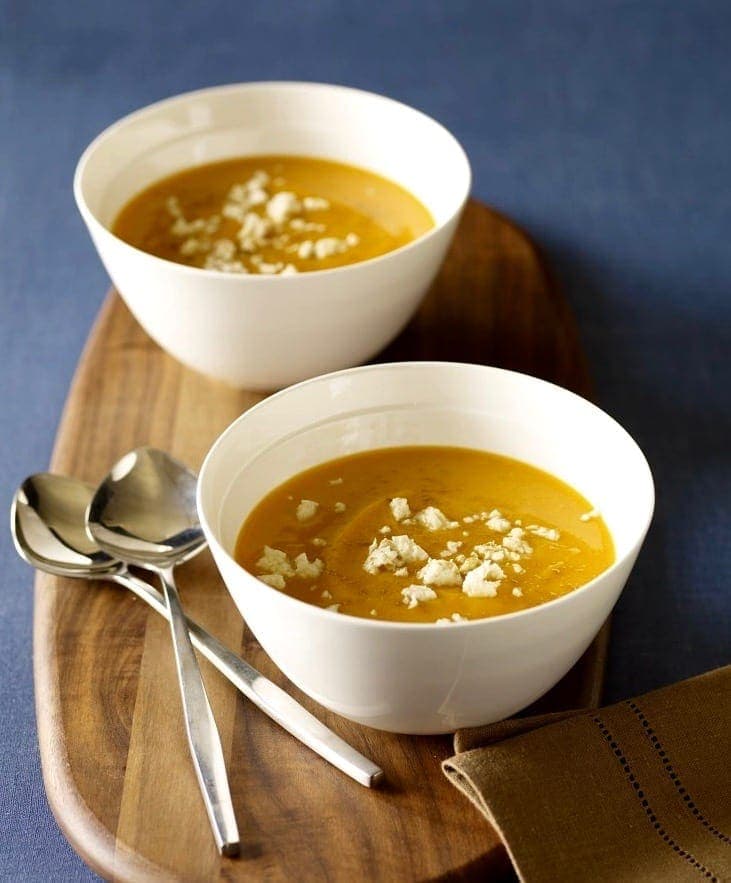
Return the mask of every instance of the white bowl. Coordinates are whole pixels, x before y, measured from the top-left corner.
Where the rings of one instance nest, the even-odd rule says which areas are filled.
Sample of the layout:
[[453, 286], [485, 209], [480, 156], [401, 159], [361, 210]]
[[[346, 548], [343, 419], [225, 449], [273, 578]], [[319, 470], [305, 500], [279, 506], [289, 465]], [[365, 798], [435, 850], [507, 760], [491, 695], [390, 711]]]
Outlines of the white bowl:
[[[256, 638], [287, 677], [319, 703], [352, 720], [380, 729], [414, 734], [437, 733], [502, 719], [525, 707], [553, 686], [575, 663], [598, 632], [618, 598], [636, 558], [651, 519], [655, 496], [650, 470], [641, 450], [621, 426], [597, 407], [562, 388], [522, 374], [484, 366], [434, 362], [386, 364], [348, 370], [307, 381], [275, 395], [243, 414], [216, 441], [203, 464], [198, 487], [198, 509], [211, 550], [229, 591]], [[268, 492], [295, 473], [333, 458], [379, 447], [422, 444], [472, 447], [507, 455], [540, 467], [568, 482], [600, 510], [616, 544], [616, 561], [609, 569], [583, 587], [553, 601], [516, 613], [454, 625], [408, 624], [362, 619], [312, 606], [265, 585], [237, 564], [232, 556], [239, 526], [254, 506]]]
[[[391, 341], [410, 319], [437, 272], [454, 233], [470, 187], [470, 167], [463, 150], [453, 136], [436, 121], [401, 103], [367, 92], [325, 84], [264, 82], [223, 86], [182, 95], [152, 105], [120, 120], [97, 137], [81, 156], [74, 178], [74, 196], [101, 258], [118, 291], [147, 333], [183, 364], [233, 385], [254, 389], [274, 389], [320, 373], [364, 362]], [[279, 153], [320, 156], [364, 167], [399, 183], [421, 200], [435, 219], [435, 227], [409, 244], [383, 256], [345, 267], [290, 276], [234, 275], [188, 267], [149, 255], [116, 238], [108, 229], [125, 203], [148, 184], [187, 167], [238, 156]]]

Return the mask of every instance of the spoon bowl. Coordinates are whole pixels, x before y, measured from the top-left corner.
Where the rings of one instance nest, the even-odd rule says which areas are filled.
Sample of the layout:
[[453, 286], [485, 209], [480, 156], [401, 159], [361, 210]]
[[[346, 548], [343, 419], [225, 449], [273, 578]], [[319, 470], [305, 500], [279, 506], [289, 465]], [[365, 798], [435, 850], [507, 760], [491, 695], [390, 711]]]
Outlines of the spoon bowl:
[[87, 512], [87, 530], [91, 538], [108, 553], [129, 563], [157, 570], [166, 569], [188, 560], [202, 550], [206, 543], [196, 510], [196, 475], [183, 464], [161, 451], [144, 446], [131, 452], [118, 461], [93, 496]]
[[49, 473], [38, 473], [27, 478], [16, 492], [11, 508], [11, 530], [16, 550], [21, 557], [34, 567], [56, 575], [74, 578], [99, 579], [121, 571], [125, 566], [102, 550], [88, 535], [85, 528], [85, 516], [94, 492], [92, 487], [80, 481]]

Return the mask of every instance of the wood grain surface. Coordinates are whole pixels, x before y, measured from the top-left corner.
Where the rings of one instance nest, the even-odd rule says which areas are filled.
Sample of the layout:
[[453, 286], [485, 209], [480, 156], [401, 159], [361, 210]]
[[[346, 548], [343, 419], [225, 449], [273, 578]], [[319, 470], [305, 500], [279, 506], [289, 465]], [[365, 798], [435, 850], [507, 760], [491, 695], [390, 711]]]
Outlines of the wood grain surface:
[[[260, 670], [287, 689], [321, 719], [385, 769], [387, 785], [369, 792], [298, 743], [241, 696], [203, 660], [203, 672], [222, 736], [244, 848], [240, 859], [221, 859], [216, 853], [188, 754], [167, 624], [142, 603], [116, 587], [39, 575], [36, 580], [34, 658], [38, 727], [45, 786], [55, 816], [72, 845], [95, 870], [108, 879], [150, 881], [487, 879], [501, 876], [509, 865], [494, 831], [442, 775], [439, 762], [453, 752], [450, 737], [402, 737], [357, 726], [322, 709], [286, 682], [254, 640], [226, 592], [207, 552], [179, 569], [179, 587], [188, 612]], [[531, 241], [510, 222], [484, 206], [470, 202], [444, 268], [415, 320], [378, 360], [440, 358], [494, 364], [545, 377], [586, 396], [591, 390], [571, 313]], [[162, 352], [143, 332], [114, 292], [106, 300], [82, 356], [60, 424], [51, 469], [94, 482], [127, 450], [146, 442], [165, 449], [197, 469], [219, 431], [262, 396], [231, 389], [189, 371]], [[539, 704], [554, 709], [597, 703], [603, 668], [604, 634], [563, 683]]]

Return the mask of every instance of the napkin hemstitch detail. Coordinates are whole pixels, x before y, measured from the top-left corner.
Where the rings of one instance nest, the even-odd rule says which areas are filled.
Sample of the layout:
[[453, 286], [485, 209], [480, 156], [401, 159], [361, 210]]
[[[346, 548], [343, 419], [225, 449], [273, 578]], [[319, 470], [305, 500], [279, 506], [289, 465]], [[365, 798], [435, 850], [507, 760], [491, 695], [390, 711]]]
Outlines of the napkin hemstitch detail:
[[630, 763], [617, 742], [601, 717], [595, 714], [591, 718], [592, 722], [596, 725], [604, 741], [608, 744], [624, 772], [628, 783], [632, 788], [655, 832], [673, 851], [680, 858], [697, 870], [713, 883], [720, 883], [720, 878], [696, 858], [693, 854], [682, 848], [664, 828], [655, 813], [643, 791], [639, 781], [632, 770]]

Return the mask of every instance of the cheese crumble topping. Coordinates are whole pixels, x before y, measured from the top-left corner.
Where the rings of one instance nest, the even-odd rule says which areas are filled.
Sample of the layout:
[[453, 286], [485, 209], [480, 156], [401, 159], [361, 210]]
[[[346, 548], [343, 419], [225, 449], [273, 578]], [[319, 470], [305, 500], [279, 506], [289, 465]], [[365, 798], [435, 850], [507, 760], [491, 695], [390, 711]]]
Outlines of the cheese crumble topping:
[[[462, 540], [446, 540], [442, 549], [431, 554], [406, 533], [392, 535], [392, 527], [384, 523], [370, 545], [362, 567], [367, 574], [389, 573], [400, 579], [409, 578], [418, 580], [398, 590], [404, 604], [411, 609], [424, 602], [438, 598], [437, 590], [458, 589], [467, 598], [494, 598], [503, 590], [516, 598], [523, 598], [523, 589], [513, 583], [516, 575], [526, 572], [522, 562], [534, 553], [528, 537], [559, 543], [561, 535], [557, 529], [537, 524], [522, 525], [510, 519], [497, 509], [475, 513], [452, 522], [437, 506], [428, 506], [413, 514], [407, 497], [395, 497], [385, 501], [392, 517], [402, 527], [416, 523], [430, 532], [460, 528], [463, 523], [481, 523], [498, 536], [470, 547]], [[324, 562], [319, 558], [310, 559], [304, 551], [291, 560], [283, 550], [265, 546], [256, 566], [260, 580], [277, 589], [285, 589], [287, 580], [294, 578], [315, 581], [324, 573]], [[321, 507], [316, 501], [303, 499], [297, 504], [296, 515], [298, 520], [307, 521], [315, 516]], [[435, 620], [439, 625], [467, 621], [459, 613]], [[326, 540], [315, 536], [308, 541], [317, 548], [327, 546]], [[323, 590], [320, 597], [326, 602], [334, 598], [328, 590]], [[342, 501], [333, 505], [335, 513], [347, 509]], [[337, 611], [341, 605], [335, 603], [326, 608]], [[342, 484], [342, 479], [330, 479], [332, 485]], [[551, 568], [560, 568], [562, 561]], [[590, 512], [581, 518], [587, 520]]]
[[453, 623], [470, 621], [467, 618], [455, 612], [449, 618], [445, 617], [437, 619], [435, 624], [444, 625], [448, 625]]
[[411, 517], [411, 510], [407, 499], [402, 497], [394, 497], [389, 504], [394, 519], [399, 522]]
[[431, 531], [450, 529], [458, 527], [458, 522], [452, 521], [447, 518], [441, 510], [433, 506], [429, 506], [415, 514], [414, 520]]
[[425, 566], [419, 571], [418, 576], [426, 585], [449, 586], [459, 586], [463, 581], [456, 564], [452, 561], [443, 559], [436, 559], [430, 558]]
[[267, 573], [280, 575], [283, 577], [290, 577], [294, 575], [294, 568], [287, 554], [281, 550], [265, 546], [261, 557], [256, 563], [257, 568]]
[[281, 574], [275, 573], [273, 574], [263, 574], [258, 576], [259, 580], [277, 589], [284, 590], [286, 583], [284, 578]]
[[[302, 260], [321, 260], [343, 253], [359, 244], [359, 238], [353, 231], [343, 237], [323, 236], [292, 243], [289, 230], [300, 232], [326, 233], [326, 224], [307, 220], [302, 214], [324, 211], [330, 208], [329, 200], [313, 195], [299, 199], [295, 193], [285, 190], [270, 193], [270, 185], [280, 187], [285, 182], [280, 177], [272, 181], [266, 172], [258, 170], [246, 181], [231, 187], [222, 205], [220, 214], [215, 213], [206, 218], [186, 219], [179, 201], [174, 195], [167, 200], [166, 207], [171, 218], [170, 233], [180, 241], [179, 252], [184, 257], [205, 256], [203, 268], [234, 274], [258, 273], [264, 275], [291, 275], [298, 272], [295, 265], [287, 261], [263, 261], [262, 249], [273, 249], [284, 253], [295, 254]], [[222, 218], [239, 223], [234, 239], [212, 239], [220, 226]]]
[[506, 533], [512, 527], [510, 520], [502, 516], [499, 510], [493, 510], [485, 522], [487, 527], [492, 530], [501, 533]]
[[312, 500], [302, 499], [298, 505], [296, 511], [296, 518], [300, 521], [306, 521], [313, 517], [316, 513], [320, 504]]
[[485, 578], [487, 569], [491, 564], [485, 563], [468, 572], [464, 578], [462, 586], [462, 590], [468, 597], [495, 597], [500, 584], [500, 580], [490, 580]]
[[375, 574], [382, 570], [394, 571], [414, 563], [427, 560], [428, 556], [426, 552], [407, 535], [401, 535], [390, 538], [384, 538], [378, 543], [377, 538], [373, 540], [362, 568], [368, 573]]
[[316, 557], [313, 561], [309, 560], [305, 552], [303, 552], [294, 559], [295, 571], [295, 576], [305, 579], [315, 579], [320, 576], [324, 568], [323, 561]]
[[402, 589], [401, 593], [404, 603], [411, 609], [415, 608], [418, 604], [424, 601], [433, 600], [437, 598], [436, 592], [426, 586], [414, 584]]
[[525, 529], [529, 532], [535, 535], [554, 542], [560, 540], [560, 533], [558, 530], [535, 525], [530, 525]]

